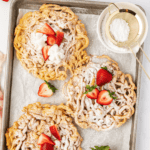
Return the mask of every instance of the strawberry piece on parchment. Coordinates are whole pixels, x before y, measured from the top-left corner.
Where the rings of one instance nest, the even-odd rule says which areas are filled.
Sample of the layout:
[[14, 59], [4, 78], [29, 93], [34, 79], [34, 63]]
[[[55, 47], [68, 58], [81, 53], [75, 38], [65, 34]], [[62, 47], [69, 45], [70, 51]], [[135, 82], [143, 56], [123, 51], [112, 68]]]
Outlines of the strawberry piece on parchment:
[[57, 89], [55, 87], [45, 80], [44, 79], [45, 83], [42, 83], [39, 88], [38, 95], [42, 97], [51, 97], [53, 94], [53, 92], [54, 94]]

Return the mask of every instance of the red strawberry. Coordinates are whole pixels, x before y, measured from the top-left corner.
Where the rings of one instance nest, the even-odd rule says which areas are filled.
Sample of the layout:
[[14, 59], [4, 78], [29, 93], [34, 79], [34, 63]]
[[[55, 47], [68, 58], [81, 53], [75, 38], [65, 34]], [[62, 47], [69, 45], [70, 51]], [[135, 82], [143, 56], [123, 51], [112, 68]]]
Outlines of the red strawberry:
[[54, 150], [54, 149], [53, 145], [46, 143], [40, 146], [40, 150]]
[[55, 93], [55, 90], [57, 90], [55, 87], [46, 81], [44, 82], [46, 83], [42, 83], [39, 88], [38, 95], [42, 97], [50, 97], [54, 94], [52, 93]]
[[118, 97], [114, 97], [112, 96], [116, 93], [114, 92], [111, 93], [108, 89], [108, 92], [107, 90], [104, 90], [100, 91], [100, 92], [97, 99], [97, 103], [103, 105], [107, 105], [112, 104], [110, 103], [114, 100], [112, 99], [115, 99]]
[[91, 86], [91, 87], [88, 85], [86, 85], [87, 90], [88, 89], [84, 94], [86, 94], [87, 97], [91, 99], [97, 99], [99, 92], [99, 91], [97, 88], [96, 89], [97, 85], [95, 86]]
[[100, 86], [101, 86], [111, 81], [112, 79], [112, 74], [111, 73], [107, 71], [107, 67], [102, 67], [102, 69], [100, 69], [97, 73], [97, 85]]
[[43, 27], [40, 29], [38, 29], [38, 32], [41, 33], [48, 35], [55, 35], [55, 33], [53, 29], [46, 23], [45, 23]]
[[10, 0], [4, 0], [2, 1], [8, 2]]
[[61, 141], [61, 139], [59, 133], [57, 129], [57, 126], [54, 125], [50, 127], [50, 132], [51, 130], [52, 135], [60, 141]]
[[51, 47], [52, 46], [44, 46], [42, 49], [42, 53], [45, 61], [49, 58], [48, 53], [48, 52]]
[[64, 37], [64, 33], [62, 32], [57, 31], [56, 42], [56, 43], [59, 47]]
[[43, 150], [43, 145], [40, 145], [40, 150]]
[[50, 137], [42, 133], [39, 138], [37, 144], [40, 145], [44, 145], [42, 144], [48, 143], [52, 145], [56, 145], [55, 144], [51, 139]]
[[49, 35], [47, 38], [47, 44], [50, 45], [54, 45], [56, 41], [56, 37], [52, 35]]

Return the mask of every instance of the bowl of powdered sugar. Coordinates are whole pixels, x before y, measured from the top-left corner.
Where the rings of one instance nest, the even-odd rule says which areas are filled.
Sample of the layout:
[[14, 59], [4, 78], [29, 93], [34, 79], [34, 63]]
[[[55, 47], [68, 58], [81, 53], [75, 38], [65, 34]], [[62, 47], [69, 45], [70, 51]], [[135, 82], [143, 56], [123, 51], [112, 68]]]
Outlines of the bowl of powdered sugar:
[[[98, 20], [97, 30], [99, 38], [101, 42], [107, 49], [117, 53], [131, 53], [131, 52], [128, 48], [124, 47], [120, 47], [114, 44], [113, 43], [108, 37], [105, 31], [106, 24], [107, 20], [108, 19], [110, 14], [109, 13], [108, 6], [100, 15], [99, 19]], [[118, 42], [127, 42], [130, 37], [130, 32], [131, 30], [129, 24], [124, 19], [120, 18], [115, 18], [110, 24], [109, 26], [110, 34], [115, 41]], [[147, 35], [148, 30], [148, 26], [147, 19], [143, 11], [137, 6], [131, 3], [125, 2], [121, 2], [123, 3], [114, 3], [120, 8], [129, 9], [135, 11], [133, 12], [137, 13], [141, 20], [140, 26], [142, 27], [143, 31], [142, 35], [141, 33], [141, 37], [138, 42], [138, 43], [133, 45], [132, 48], [135, 53], [137, 53], [139, 49], [139, 44], [142, 45]], [[114, 7], [111, 8], [111, 13], [113, 13], [117, 9]]]
[[124, 20], [120, 18], [116, 18], [118, 19], [114, 19], [110, 25], [110, 32], [111, 34], [117, 42], [126, 42], [128, 39], [130, 31], [130, 28], [127, 22]]

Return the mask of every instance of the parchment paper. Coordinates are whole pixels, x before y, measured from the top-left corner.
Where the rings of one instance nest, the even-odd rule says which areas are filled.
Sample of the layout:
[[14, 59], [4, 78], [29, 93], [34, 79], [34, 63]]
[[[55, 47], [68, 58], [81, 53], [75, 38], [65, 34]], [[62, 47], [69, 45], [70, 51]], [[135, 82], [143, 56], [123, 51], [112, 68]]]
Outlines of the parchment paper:
[[[40, 85], [43, 81], [39, 79], [34, 77], [33, 75], [28, 73], [21, 65], [19, 61], [16, 57], [16, 55], [14, 56], [13, 73], [12, 86], [11, 95], [10, 118], [10, 124], [8, 125], [12, 126], [13, 122], [18, 120], [20, 116], [21, 114], [22, 116], [22, 111], [21, 111], [23, 107], [35, 102], [48, 103], [52, 105], [54, 104], [58, 105], [62, 103], [66, 103], [66, 100], [63, 95], [61, 90], [64, 83], [68, 80], [69, 80], [69, 76], [65, 81], [52, 81], [51, 83], [58, 89], [59, 89], [53, 96], [49, 98], [45, 98], [39, 97], [37, 93]], [[83, 129], [77, 126], [78, 130], [80, 134], [83, 138], [82, 146], [83, 150], [89, 150], [91, 146], [92, 147], [96, 146], [109, 145], [111, 148], [111, 150], [129, 150], [129, 142], [130, 138], [131, 128], [132, 119], [130, 119], [122, 126], [120, 128], [105, 132], [104, 131], [98, 132], [92, 129]], [[77, 14], [82, 21], [85, 25], [87, 30], [90, 43], [87, 49], [88, 54], [99, 55], [105, 54], [109, 56], [113, 59], [118, 62], [120, 68], [124, 73], [128, 73], [132, 75], [135, 80], [136, 63], [136, 60], [132, 54], [120, 54], [114, 53], [108, 50], [104, 47], [103, 47], [98, 38], [97, 33], [97, 21], [99, 16], [97, 15], [81, 14]], [[30, 10], [25, 10], [21, 9], [19, 15], [19, 19], [24, 14]]]

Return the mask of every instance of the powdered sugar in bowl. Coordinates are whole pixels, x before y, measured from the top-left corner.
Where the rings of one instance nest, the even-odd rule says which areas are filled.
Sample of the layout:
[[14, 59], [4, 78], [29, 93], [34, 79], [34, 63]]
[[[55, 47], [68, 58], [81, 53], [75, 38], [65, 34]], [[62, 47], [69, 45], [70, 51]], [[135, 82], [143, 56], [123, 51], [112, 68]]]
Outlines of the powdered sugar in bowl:
[[[98, 21], [97, 28], [98, 36], [101, 42], [105, 47], [111, 51], [118, 53], [131, 53], [131, 52], [128, 48], [124, 47], [120, 47], [113, 44], [112, 39], [111, 42], [109, 37], [108, 39], [108, 35], [105, 29], [107, 26], [108, 28], [108, 24], [106, 24], [106, 23], [108, 19], [110, 14], [109, 15], [109, 11], [108, 6], [100, 15]], [[137, 53], [139, 49], [139, 44], [142, 45], [147, 35], [148, 29], [148, 25], [146, 17], [143, 11], [137, 6], [131, 3], [125, 2], [118, 2], [120, 3], [115, 3], [119, 8], [120, 9], [124, 8], [125, 9], [129, 9], [134, 11], [139, 17], [141, 21], [140, 24], [141, 29], [142, 27], [142, 33], [139, 40], [138, 39], [138, 43], [133, 45], [132, 48], [134, 53]], [[110, 24], [109, 29], [113, 28], [110, 31], [112, 35], [113, 35], [116, 40], [116, 41], [121, 40], [120, 43], [121, 41], [125, 41], [128, 39], [128, 35], [130, 38], [130, 27], [128, 30], [128, 23], [125, 23], [123, 19], [120, 19], [116, 20], [115, 18], [114, 23]], [[121, 27], [120, 30], [124, 36], [121, 37], [119, 36], [118, 35], [119, 32], [116, 30], [115, 29], [114, 25], [116, 25], [116, 27]], [[112, 13], [118, 9], [112, 6], [111, 7], [111, 11], [110, 13]], [[121, 22], [122, 26], [119, 25]], [[122, 30], [125, 29], [125, 31]], [[114, 29], [114, 33], [113, 31]]]

